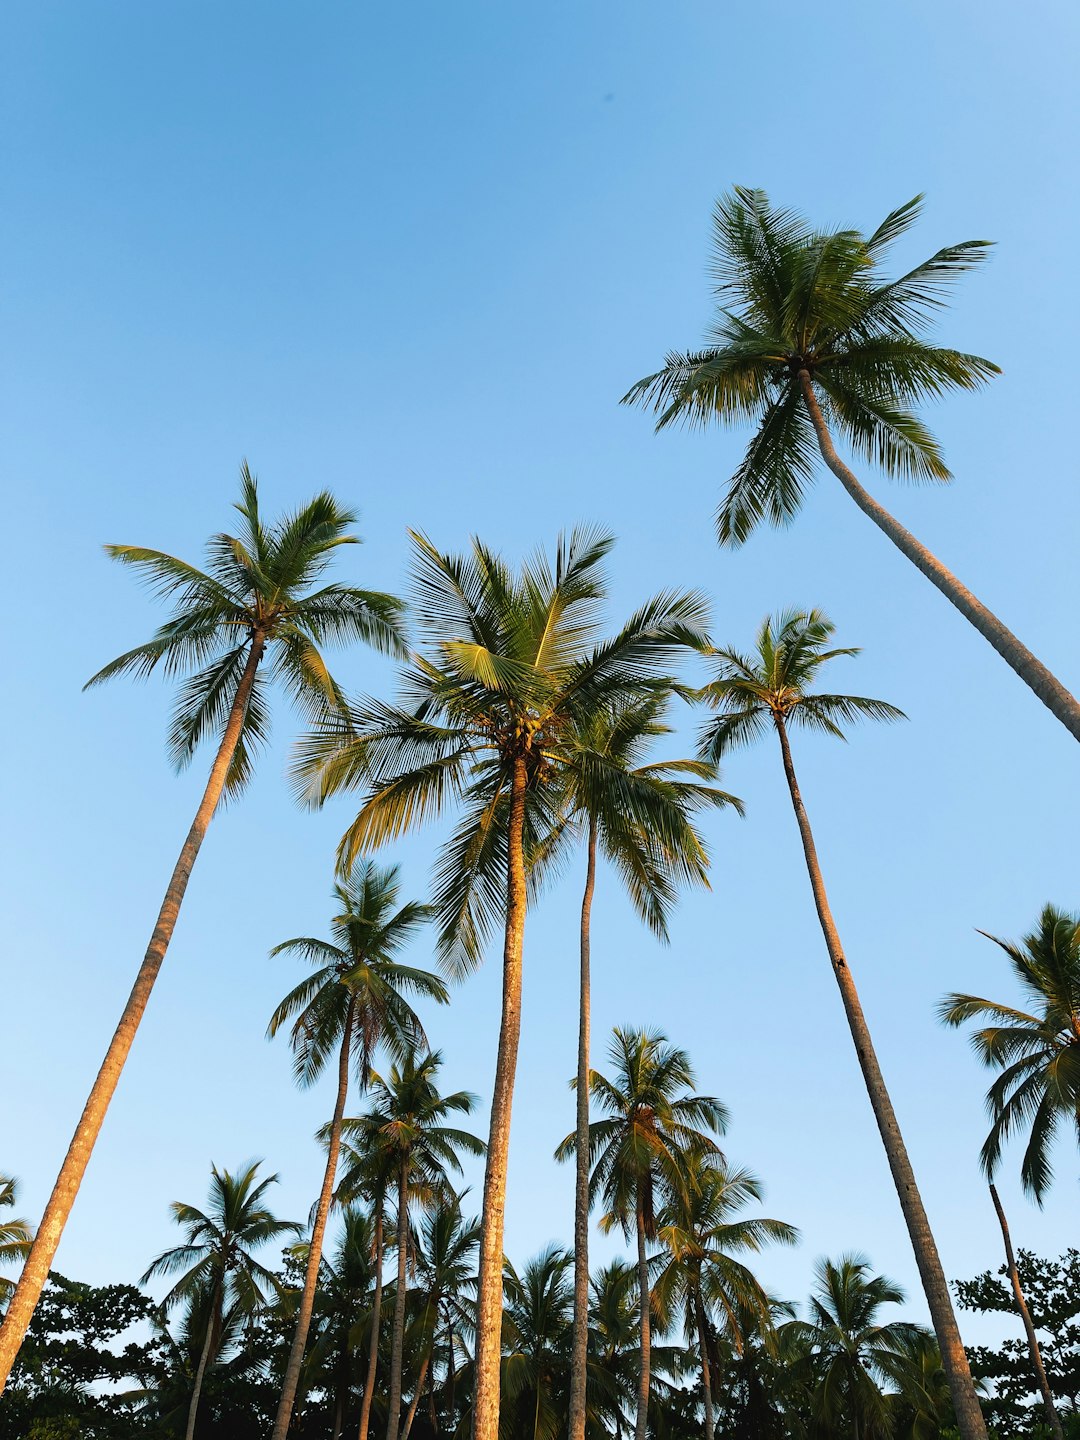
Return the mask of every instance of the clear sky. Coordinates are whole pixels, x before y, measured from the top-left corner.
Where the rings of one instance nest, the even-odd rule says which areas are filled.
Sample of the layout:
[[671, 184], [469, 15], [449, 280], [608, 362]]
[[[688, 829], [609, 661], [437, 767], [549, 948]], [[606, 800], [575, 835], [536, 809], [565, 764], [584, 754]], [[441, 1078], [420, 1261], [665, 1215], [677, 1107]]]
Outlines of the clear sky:
[[[961, 285], [942, 334], [1004, 366], [1001, 380], [932, 414], [958, 479], [950, 489], [870, 484], [1071, 686], [1080, 684], [1075, 622], [1078, 495], [1069, 377], [1074, 368], [1078, 12], [1052, 0], [908, 0], [908, 4], [500, 3], [47, 3], [7, 5], [0, 44], [3, 192], [2, 426], [7, 538], [3, 1006], [0, 1040], [0, 1169], [22, 1177], [24, 1213], [37, 1217], [138, 962], [210, 757], [178, 780], [164, 757], [169, 690], [158, 681], [79, 694], [88, 675], [151, 631], [161, 614], [99, 547], [122, 540], [197, 558], [205, 535], [228, 526], [240, 458], [249, 457], [270, 512], [326, 486], [361, 509], [364, 549], [344, 556], [339, 574], [387, 590], [404, 588], [409, 525], [454, 549], [473, 532], [515, 557], [580, 519], [613, 527], [612, 623], [658, 587], [685, 583], [711, 592], [717, 641], [746, 645], [763, 613], [793, 604], [823, 606], [864, 656], [836, 667], [835, 683], [900, 704], [911, 723], [856, 732], [850, 745], [798, 739], [796, 758], [837, 914], [950, 1276], [998, 1264], [1000, 1243], [977, 1165], [987, 1075], [933, 1009], [951, 988], [1010, 997], [1004, 959], [975, 929], [1018, 937], [1048, 900], [1077, 909], [1076, 743], [824, 475], [794, 527], [721, 554], [710, 517], [745, 436], [716, 432], [654, 436], [647, 416], [616, 404], [630, 384], [706, 329], [710, 205], [732, 183], [756, 185], [823, 222], [870, 226], [917, 190], [929, 192], [927, 215], [897, 263], [971, 236], [998, 240], [991, 265]], [[816, 1256], [860, 1248], [916, 1297], [917, 1277], [819, 934], [777, 755], [768, 747], [731, 762], [723, 776], [749, 813], [710, 819], [714, 888], [682, 905], [666, 952], [643, 932], [606, 876], [595, 902], [595, 1053], [615, 1023], [659, 1025], [694, 1057], [700, 1086], [730, 1106], [729, 1155], [763, 1175], [769, 1213], [801, 1227], [803, 1245], [762, 1259], [761, 1275], [785, 1296], [805, 1296]], [[172, 1238], [167, 1203], [204, 1196], [209, 1166], [261, 1155], [281, 1174], [280, 1213], [303, 1217], [316, 1193], [321, 1161], [311, 1135], [331, 1109], [328, 1085], [297, 1094], [284, 1041], [265, 1042], [267, 1016], [298, 975], [270, 946], [326, 925], [334, 843], [351, 814], [345, 802], [314, 818], [296, 810], [282, 777], [296, 721], [281, 702], [273, 745], [245, 801], [221, 814], [204, 846], [174, 942], [57, 1259], [62, 1272], [98, 1282], [135, 1277]], [[511, 1158], [507, 1247], [516, 1260], [571, 1232], [572, 1174], [550, 1158], [573, 1119], [577, 871], [529, 919], [524, 1026]], [[499, 965], [490, 962], [428, 1020], [450, 1084], [487, 1094], [495, 1058]], [[1013, 1150], [1002, 1187], [1017, 1243], [1053, 1255], [1077, 1240], [1077, 1152], [1065, 1147], [1043, 1212], [1020, 1197]], [[424, 895], [436, 834], [400, 846], [406, 894]], [[339, 667], [348, 685], [387, 692], [388, 664], [350, 652]], [[693, 743], [688, 722], [667, 753]]]

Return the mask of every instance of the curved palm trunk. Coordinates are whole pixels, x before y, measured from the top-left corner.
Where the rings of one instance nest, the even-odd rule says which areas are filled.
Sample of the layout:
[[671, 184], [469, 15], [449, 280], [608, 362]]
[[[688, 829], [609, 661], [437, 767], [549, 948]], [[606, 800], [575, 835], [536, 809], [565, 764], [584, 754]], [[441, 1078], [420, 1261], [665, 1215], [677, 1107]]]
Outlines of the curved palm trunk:
[[512, 1102], [520, 1035], [523, 941], [526, 910], [526, 884], [523, 843], [527, 775], [524, 757], [517, 757], [514, 764], [508, 832], [507, 901], [503, 964], [502, 1013], [484, 1182], [477, 1299], [476, 1376], [472, 1426], [473, 1440], [498, 1440], [499, 1430], [505, 1200]]
[[858, 506], [945, 596], [991, 645], [1076, 739], [1080, 740], [1080, 703], [1065, 687], [988, 608], [983, 605], [942, 563], [865, 490], [837, 453], [815, 395], [809, 374], [803, 370], [799, 376], [804, 397], [816, 434], [820, 451], [826, 464]]
[[574, 1306], [569, 1423], [569, 1440], [585, 1440], [586, 1414], [589, 1278], [588, 1248], [589, 1204], [589, 1065], [591, 993], [590, 972], [590, 936], [591, 910], [595, 884], [597, 838], [595, 822], [589, 821], [587, 874], [581, 910], [579, 1022], [576, 1093], [574, 1256]]
[[214, 1345], [215, 1333], [218, 1327], [218, 1313], [221, 1301], [220, 1284], [216, 1289], [211, 1308], [207, 1329], [196, 1372], [192, 1397], [190, 1402], [185, 1431], [185, 1440], [194, 1440], [196, 1420], [204, 1379]]
[[367, 1373], [365, 1381], [358, 1435], [358, 1440], [367, 1440], [373, 1395], [377, 1374], [383, 1280], [382, 1276], [383, 1266], [384, 1200], [380, 1192], [377, 1204], [375, 1222], [375, 1290], [372, 1314], [372, 1326]]
[[1037, 1337], [1021, 1284], [1012, 1246], [1007, 1220], [995, 1185], [990, 1181], [989, 1188], [1002, 1233], [1006, 1256], [1008, 1273], [1027, 1339], [1029, 1351], [1048, 1423], [1057, 1440], [1064, 1440], [1064, 1432], [1056, 1410], [1046, 1374]]
[[841, 996], [859, 1063], [886, 1154], [912, 1245], [942, 1357], [962, 1440], [986, 1440], [985, 1426], [938, 1253], [888, 1091], [881, 1072], [853, 978], [850, 973], [828, 901], [811, 828], [796, 780], [785, 723], [778, 715], [776, 722], [785, 773], [800, 832], [817, 913]]
[[397, 1274], [392, 1341], [389, 1405], [387, 1440], [397, 1440], [399, 1425], [402, 1383], [403, 1351], [407, 1289], [408, 1229], [408, 1161], [403, 1159], [399, 1170], [397, 1224]]
[[331, 1123], [326, 1167], [316, 1211], [295, 1332], [287, 1364], [281, 1397], [272, 1433], [272, 1440], [284, 1440], [290, 1425], [312, 1316], [326, 1228], [332, 1197], [340, 1149], [341, 1128], [347, 1096], [353, 1020], [355, 1009], [355, 993], [351, 993], [344, 1023], [344, 1030], [339, 1056], [337, 1096]]
[[428, 1373], [432, 1354], [429, 1350], [425, 1355], [420, 1368], [415, 1393], [407, 1413], [405, 1423], [402, 1429], [401, 1440], [407, 1440], [411, 1429], [418, 1405]]
[[714, 1440], [715, 1431], [712, 1394], [712, 1383], [708, 1350], [708, 1337], [707, 1324], [699, 1286], [695, 1285], [694, 1293], [695, 1315], [695, 1322], [697, 1326], [700, 1352], [706, 1440]]
[[254, 678], [265, 647], [265, 636], [255, 633], [204, 793], [172, 874], [144, 959], [77, 1125], [0, 1330], [0, 1395], [4, 1387], [40, 1296], [102, 1125], [170, 942], [195, 860], [222, 794], [229, 769], [239, 741]]
[[647, 1417], [650, 1388], [650, 1336], [651, 1306], [643, 1203], [639, 1195], [636, 1212], [637, 1258], [640, 1316], [639, 1321], [640, 1351], [639, 1380], [635, 1432], [635, 1440], [646, 1440]]

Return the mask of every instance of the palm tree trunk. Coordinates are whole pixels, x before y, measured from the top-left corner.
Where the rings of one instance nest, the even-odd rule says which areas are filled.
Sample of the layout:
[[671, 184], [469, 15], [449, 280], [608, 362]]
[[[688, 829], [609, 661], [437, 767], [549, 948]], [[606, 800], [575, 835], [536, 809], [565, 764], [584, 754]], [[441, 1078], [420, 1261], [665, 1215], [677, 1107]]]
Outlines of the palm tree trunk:
[[472, 1428], [473, 1440], [498, 1440], [499, 1430], [505, 1200], [512, 1102], [520, 1035], [523, 941], [526, 910], [526, 886], [523, 840], [527, 777], [525, 758], [519, 755], [514, 762], [508, 831], [507, 901], [503, 964], [502, 1011], [484, 1183], [477, 1298], [476, 1376]]
[[584, 1440], [586, 1419], [589, 1277], [588, 1243], [589, 1239], [589, 1099], [591, 990], [590, 977], [590, 936], [591, 910], [595, 884], [597, 837], [595, 821], [589, 820], [587, 873], [581, 911], [580, 940], [579, 1025], [576, 1087], [575, 1194], [574, 1234], [574, 1306], [569, 1423], [569, 1440]]
[[281, 1397], [272, 1433], [272, 1440], [285, 1440], [291, 1421], [313, 1310], [325, 1234], [339, 1156], [342, 1121], [347, 1097], [353, 1021], [355, 1009], [355, 992], [350, 992], [339, 1056], [337, 1097], [331, 1123], [326, 1166], [314, 1221], [296, 1327], [286, 1369]]
[[358, 1435], [358, 1440], [367, 1440], [372, 1402], [377, 1375], [382, 1293], [384, 1212], [384, 1200], [380, 1192], [377, 1203], [375, 1221], [375, 1290], [372, 1314], [372, 1326], [367, 1373], [365, 1381]]
[[1041, 1352], [1035, 1330], [1022, 1288], [1012, 1246], [1007, 1220], [995, 1185], [990, 1181], [989, 1188], [1002, 1233], [1010, 1281], [1026, 1334], [1029, 1351], [1049, 1426], [1057, 1440], [1064, 1440], [1064, 1432], [1055, 1407], [1042, 1359]]
[[695, 1314], [700, 1350], [706, 1440], [714, 1440], [714, 1421], [711, 1378], [708, 1347], [707, 1323], [699, 1287], [695, 1286], [694, 1298], [695, 1306]]
[[407, 1414], [405, 1423], [402, 1429], [401, 1440], [408, 1440], [409, 1435], [427, 1376], [431, 1358], [431, 1353], [429, 1350], [425, 1355], [420, 1367], [415, 1393]]
[[0, 1389], [2, 1393], [43, 1288], [109, 1106], [173, 934], [178, 915], [197, 855], [221, 796], [242, 729], [255, 674], [265, 647], [265, 635], [255, 633], [204, 793], [170, 879], [145, 956], [78, 1123], [0, 1330]]
[[188, 1412], [185, 1431], [185, 1440], [194, 1440], [196, 1420], [205, 1375], [213, 1348], [215, 1335], [218, 1324], [218, 1309], [221, 1298], [221, 1290], [218, 1284], [212, 1299], [206, 1334], [200, 1355], [195, 1377], [193, 1391]]
[[639, 1322], [640, 1348], [639, 1381], [635, 1433], [635, 1440], [646, 1440], [646, 1433], [650, 1384], [650, 1332], [651, 1306], [643, 1204], [639, 1194], [636, 1211], [637, 1255], [640, 1313]]
[[1065, 687], [988, 608], [983, 605], [944, 565], [863, 488], [856, 477], [838, 456], [816, 398], [809, 372], [801, 371], [799, 375], [804, 397], [816, 434], [820, 451], [826, 464], [861, 510], [880, 528], [897, 547], [946, 597], [991, 645], [1076, 739], [1080, 740], [1080, 703]]
[[397, 1440], [399, 1425], [402, 1382], [403, 1350], [407, 1288], [408, 1232], [408, 1186], [409, 1172], [408, 1161], [403, 1159], [399, 1168], [397, 1223], [397, 1282], [393, 1324], [387, 1440]]
[[986, 1440], [985, 1425], [958, 1328], [945, 1276], [893, 1107], [877, 1059], [856, 987], [848, 966], [829, 904], [811, 829], [795, 775], [785, 723], [779, 715], [776, 724], [788, 786], [799, 828], [818, 917], [839, 989], [864, 1080], [898, 1194], [941, 1353], [962, 1440]]

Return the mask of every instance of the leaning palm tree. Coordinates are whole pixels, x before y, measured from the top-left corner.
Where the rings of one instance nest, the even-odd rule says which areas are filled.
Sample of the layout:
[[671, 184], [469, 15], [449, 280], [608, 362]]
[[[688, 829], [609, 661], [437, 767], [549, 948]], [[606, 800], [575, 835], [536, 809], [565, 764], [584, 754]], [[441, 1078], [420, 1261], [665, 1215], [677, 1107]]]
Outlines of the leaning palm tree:
[[0, 1389], [1, 1393], [41, 1292], [112, 1097], [167, 950], [198, 852], [221, 797], [238, 795], [251, 775], [254, 753], [269, 731], [268, 682], [258, 667], [268, 658], [271, 680], [280, 681], [306, 713], [341, 704], [341, 696], [319, 649], [326, 642], [361, 639], [384, 651], [400, 651], [400, 602], [387, 595], [331, 583], [317, 585], [339, 546], [357, 541], [348, 531], [356, 516], [325, 492], [268, 527], [260, 516], [256, 483], [245, 464], [241, 475], [240, 535], [219, 534], [209, 541], [206, 571], [159, 551], [124, 545], [106, 547], [112, 558], [139, 571], [157, 596], [175, 601], [175, 611], [152, 639], [112, 661], [88, 682], [92, 686], [122, 674], [148, 675], [161, 665], [168, 676], [190, 672], [180, 689], [169, 738], [171, 756], [179, 768], [187, 764], [202, 741], [214, 738], [218, 745], [207, 784], [168, 885], [144, 959], [73, 1136], [0, 1333]]
[[949, 1380], [963, 1440], [985, 1440], [985, 1427], [939, 1256], [851, 972], [829, 904], [813, 834], [795, 774], [788, 730], [801, 727], [843, 738], [842, 725], [863, 718], [891, 721], [903, 717], [899, 710], [880, 700], [811, 691], [820, 670], [833, 658], [858, 654], [854, 648], [827, 648], [835, 627], [820, 611], [792, 611], [762, 623], [752, 655], [725, 648], [715, 651], [715, 679], [698, 694], [718, 714], [702, 731], [702, 752], [717, 762], [732, 749], [750, 743], [772, 730], [778, 738], [784, 771], [799, 830], [817, 913], [863, 1076], [898, 1195]]
[[372, 1108], [361, 1116], [343, 1121], [343, 1133], [358, 1140], [362, 1148], [382, 1153], [397, 1182], [396, 1244], [397, 1274], [392, 1341], [387, 1440], [397, 1440], [400, 1417], [410, 1234], [409, 1205], [416, 1197], [431, 1205], [449, 1192], [448, 1172], [461, 1172], [461, 1154], [481, 1155], [484, 1144], [469, 1132], [444, 1123], [452, 1113], [468, 1114], [477, 1102], [475, 1095], [462, 1091], [443, 1096], [435, 1083], [443, 1059], [438, 1051], [423, 1056], [411, 1054], [393, 1066], [387, 1078], [371, 1072]]
[[425, 538], [414, 534], [414, 604], [424, 645], [406, 670], [400, 705], [365, 700], [340, 717], [330, 715], [300, 747], [296, 769], [308, 801], [318, 805], [335, 793], [358, 788], [366, 792], [359, 814], [343, 838], [339, 859], [346, 866], [361, 849], [374, 849], [438, 816], [450, 801], [461, 802], [465, 811], [438, 862], [435, 902], [440, 914], [440, 951], [446, 964], [457, 969], [475, 963], [496, 924], [503, 931], [503, 995], [483, 1196], [478, 1298], [474, 1434], [477, 1440], [498, 1440], [504, 1212], [511, 1113], [520, 1032], [523, 942], [528, 894], [528, 856], [555, 824], [558, 787], [550, 785], [568, 735], [582, 719], [647, 681], [685, 645], [701, 646], [708, 607], [697, 594], [663, 594], [646, 603], [613, 639], [600, 641], [600, 608], [605, 591], [601, 565], [614, 540], [603, 532], [577, 531], [558, 543], [554, 564], [540, 553], [514, 573], [504, 560], [475, 539], [467, 557], [443, 555]]
[[816, 1287], [810, 1299], [808, 1321], [792, 1320], [782, 1328], [781, 1340], [799, 1352], [813, 1355], [815, 1382], [812, 1392], [814, 1419], [828, 1434], [849, 1433], [853, 1440], [887, 1440], [892, 1433], [888, 1402], [880, 1384], [901, 1379], [915, 1344], [927, 1333], [918, 1326], [904, 1321], [882, 1322], [879, 1312], [884, 1305], [903, 1303], [903, 1291], [885, 1276], [870, 1274], [869, 1262], [860, 1255], [845, 1255], [835, 1262], [826, 1259], [815, 1265]]
[[278, 944], [270, 954], [295, 953], [315, 964], [317, 971], [293, 989], [275, 1010], [267, 1031], [271, 1037], [291, 1019], [295, 1079], [305, 1087], [315, 1082], [336, 1049], [338, 1066], [336, 1102], [327, 1137], [327, 1161], [314, 1218], [294, 1336], [271, 1440], [284, 1440], [290, 1424], [314, 1304], [325, 1231], [334, 1188], [351, 1065], [355, 1063], [359, 1086], [366, 1088], [375, 1051], [381, 1043], [402, 1060], [427, 1041], [408, 994], [448, 1002], [445, 985], [430, 972], [404, 965], [394, 957], [431, 915], [428, 907], [412, 901], [398, 908], [398, 870], [360, 859], [333, 892], [339, 909], [332, 922], [333, 943], [303, 936]]
[[985, 259], [988, 241], [970, 241], [946, 247], [897, 279], [886, 278], [880, 267], [884, 252], [919, 218], [921, 195], [894, 210], [869, 237], [855, 230], [816, 231], [797, 213], [775, 209], [762, 191], [738, 187], [715, 206], [714, 234], [718, 311], [709, 346], [697, 352], [669, 354], [663, 369], [635, 384], [623, 401], [649, 405], [659, 413], [658, 429], [680, 419], [690, 424], [756, 422], [758, 428], [718, 510], [719, 542], [738, 546], [765, 519], [778, 526], [794, 517], [814, 476], [814, 447], [857, 505], [975, 627], [1078, 740], [1080, 736], [1080, 702], [943, 564], [866, 491], [836, 451], [831, 430], [835, 428], [859, 455], [901, 479], [950, 480], [938, 443], [911, 407], [955, 389], [972, 390], [1000, 371], [987, 359], [930, 344], [925, 335], [953, 280]]
[[178, 1302], [206, 1301], [206, 1324], [187, 1416], [185, 1440], [193, 1440], [200, 1397], [206, 1372], [221, 1344], [225, 1317], [250, 1316], [279, 1285], [274, 1275], [257, 1261], [252, 1252], [270, 1241], [300, 1232], [297, 1223], [278, 1220], [266, 1206], [265, 1191], [278, 1180], [277, 1174], [258, 1179], [259, 1161], [249, 1161], [234, 1173], [213, 1166], [208, 1210], [177, 1201], [171, 1207], [174, 1219], [185, 1230], [185, 1242], [158, 1255], [141, 1278], [143, 1285], [156, 1276], [184, 1272], [162, 1302], [166, 1311]]
[[748, 1218], [737, 1214], [748, 1201], [760, 1201], [764, 1190], [760, 1181], [749, 1169], [733, 1169], [712, 1155], [696, 1167], [691, 1186], [676, 1191], [658, 1218], [658, 1237], [669, 1252], [653, 1288], [660, 1313], [682, 1311], [687, 1340], [696, 1340], [700, 1361], [706, 1440], [714, 1440], [713, 1392], [716, 1379], [711, 1372], [717, 1353], [712, 1315], [720, 1312], [720, 1332], [738, 1354], [744, 1349], [746, 1316], [754, 1314], [760, 1327], [769, 1323], [771, 1299], [738, 1254], [759, 1252], [767, 1243], [797, 1244], [799, 1231], [785, 1222], [763, 1217]]
[[589, 1286], [589, 1100], [591, 980], [591, 921], [598, 853], [602, 853], [619, 874], [640, 917], [661, 940], [667, 941], [667, 918], [679, 881], [707, 885], [708, 854], [691, 818], [695, 811], [706, 806], [731, 806], [742, 814], [741, 801], [706, 783], [715, 778], [715, 767], [700, 760], [645, 762], [650, 741], [671, 732], [662, 719], [670, 697], [668, 687], [658, 675], [655, 687], [585, 717], [570, 735], [561, 769], [565, 826], [579, 832], [586, 846], [586, 871], [581, 913], [579, 956], [579, 1024], [576, 1084], [576, 1164], [574, 1234], [574, 1312], [568, 1440], [585, 1440]]
[[[0, 1264], [24, 1260], [30, 1249], [33, 1237], [32, 1227], [23, 1219], [0, 1220]], [[0, 1209], [14, 1206], [17, 1200], [18, 1182], [13, 1178], [0, 1174]], [[0, 1306], [7, 1301], [14, 1289], [14, 1283], [4, 1277], [0, 1277]]]
[[1019, 1131], [1030, 1130], [1020, 1172], [1025, 1190], [1041, 1205], [1052, 1179], [1051, 1149], [1062, 1123], [1080, 1140], [1080, 918], [1048, 904], [1042, 911], [1037, 929], [1016, 943], [988, 935], [1007, 955], [1029, 1009], [1020, 1009], [967, 994], [952, 994], [941, 1004], [941, 1019], [953, 1027], [979, 1018], [991, 1022], [971, 1034], [972, 1047], [987, 1066], [1001, 1072], [988, 1091], [987, 1104], [993, 1123], [980, 1155], [988, 1179], [996, 1172], [1005, 1140]]
[[[626, 1237], [636, 1236], [639, 1297], [639, 1374], [635, 1440], [645, 1440], [650, 1393], [650, 1351], [651, 1293], [647, 1244], [657, 1237], [657, 1214], [662, 1204], [686, 1193], [694, 1185], [694, 1161], [721, 1155], [712, 1136], [723, 1132], [727, 1121], [726, 1109], [716, 1098], [687, 1093], [695, 1078], [686, 1052], [670, 1045], [660, 1032], [616, 1028], [608, 1053], [616, 1069], [612, 1080], [594, 1071], [590, 1074], [590, 1087], [608, 1118], [590, 1124], [589, 1145], [593, 1166], [590, 1184], [591, 1199], [601, 1198], [607, 1210], [600, 1223], [606, 1231], [619, 1226]], [[569, 1159], [576, 1147], [576, 1133], [566, 1137], [555, 1153], [559, 1160]]]

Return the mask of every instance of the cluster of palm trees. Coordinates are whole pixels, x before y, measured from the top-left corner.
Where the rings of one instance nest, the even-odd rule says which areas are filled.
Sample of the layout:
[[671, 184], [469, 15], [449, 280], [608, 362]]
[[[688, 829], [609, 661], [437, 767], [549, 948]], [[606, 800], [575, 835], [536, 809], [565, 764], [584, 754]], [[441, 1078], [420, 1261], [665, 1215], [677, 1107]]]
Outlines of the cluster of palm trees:
[[[590, 1330], [589, 1207], [595, 1198], [636, 1243], [640, 1366], [634, 1436], [643, 1440], [649, 1424], [652, 1277], [647, 1245], [664, 1231], [693, 1257], [697, 1222], [717, 1200], [723, 1109], [715, 1101], [667, 1092], [689, 1084], [686, 1058], [660, 1037], [620, 1031], [617, 1084], [590, 1069], [590, 950], [594, 878], [601, 857], [615, 869], [643, 920], [661, 937], [681, 885], [706, 883], [710, 856], [698, 822], [705, 808], [740, 808], [717, 784], [719, 760], [736, 747], [775, 732], [829, 959], [914, 1250], [961, 1436], [981, 1440], [986, 1432], [936, 1246], [831, 909], [792, 753], [792, 734], [808, 726], [837, 736], [854, 720], [901, 718], [887, 702], [817, 689], [823, 667], [857, 651], [832, 645], [833, 624], [817, 609], [789, 610], [762, 623], [751, 651], [713, 645], [706, 597], [695, 591], [660, 591], [611, 634], [604, 627], [606, 530], [576, 530], [515, 568], [480, 540], [457, 556], [412, 531], [411, 601], [324, 580], [356, 517], [326, 492], [271, 525], [260, 515], [256, 482], [243, 468], [239, 533], [214, 536], [201, 569], [156, 550], [111, 545], [110, 555], [140, 572], [174, 611], [152, 638], [104, 667], [91, 685], [124, 673], [183, 675], [170, 734], [172, 758], [185, 765], [203, 740], [217, 743], [209, 780], [171, 879], [133, 989], [89, 1097], [0, 1329], [0, 1388], [20, 1346], [169, 943], [198, 851], [220, 799], [243, 789], [268, 730], [270, 689], [280, 681], [306, 722], [292, 764], [298, 795], [310, 807], [347, 792], [359, 795], [356, 815], [340, 842], [333, 941], [298, 938], [282, 947], [317, 966], [277, 1010], [270, 1030], [291, 1022], [298, 1080], [309, 1084], [335, 1056], [339, 1082], [274, 1440], [287, 1434], [317, 1301], [327, 1220], [345, 1175], [358, 1175], [382, 1141], [345, 1117], [350, 1077], [378, 1100], [408, 1088], [418, 1106], [436, 1104], [431, 1057], [410, 999], [446, 1000], [444, 981], [467, 973], [497, 933], [503, 938], [502, 1007], [486, 1144], [469, 1399], [473, 1436], [496, 1440], [502, 1407], [505, 1286], [503, 1237], [508, 1154], [521, 1018], [524, 936], [532, 899], [581, 842], [583, 860], [576, 1126], [559, 1152], [576, 1162], [568, 1437], [583, 1440], [587, 1421]], [[1006, 627], [871, 497], [837, 453], [832, 431], [891, 473], [948, 479], [938, 445], [911, 407], [925, 398], [980, 385], [997, 371], [991, 361], [928, 343], [924, 330], [951, 282], [985, 255], [983, 241], [948, 247], [897, 279], [882, 275], [882, 254], [918, 217], [918, 200], [896, 209], [873, 233], [817, 230], [757, 192], [736, 189], [715, 210], [719, 311], [710, 347], [670, 358], [624, 398], [656, 407], [659, 423], [756, 420], [758, 428], [717, 514], [720, 544], [741, 544], [762, 520], [783, 524], [798, 510], [818, 453], [854, 500], [974, 625], [1078, 739], [1080, 705]], [[1080, 991], [1075, 920], [1048, 910], [1038, 939], [1054, 956], [1018, 970], [1046, 1010], [1036, 1015], [953, 996], [947, 1017], [954, 1024], [987, 1012], [1000, 1023], [977, 1037], [984, 1059], [1003, 1070], [989, 1097], [994, 1126], [982, 1159], [991, 1177], [1005, 1137], [1031, 1127], [1024, 1179], [1037, 1196], [1049, 1180], [1048, 1148], [1056, 1125], [1080, 1120]], [[430, 901], [397, 908], [395, 871], [376, 869], [370, 854], [450, 811], [457, 822], [437, 858]], [[385, 1241], [384, 1201], [407, 1212], [412, 1183], [424, 1187], [451, 1152], [430, 1150], [386, 1109], [374, 1127], [398, 1146], [373, 1200], [377, 1253]], [[398, 699], [345, 695], [322, 654], [338, 641], [362, 641], [402, 660]], [[696, 756], [658, 762], [651, 754], [678, 697], [708, 708]], [[400, 1440], [407, 1248], [399, 1244], [387, 1434]], [[699, 1339], [705, 1427], [713, 1426], [704, 1282], [670, 1281]], [[397, 951], [430, 919], [444, 979], [400, 965]], [[713, 678], [695, 690], [679, 677], [688, 655], [706, 656]], [[377, 1045], [394, 1061], [387, 1081], [371, 1069]], [[225, 1290], [203, 1298], [227, 1317]], [[647, 1071], [646, 1099], [628, 1100]]]

